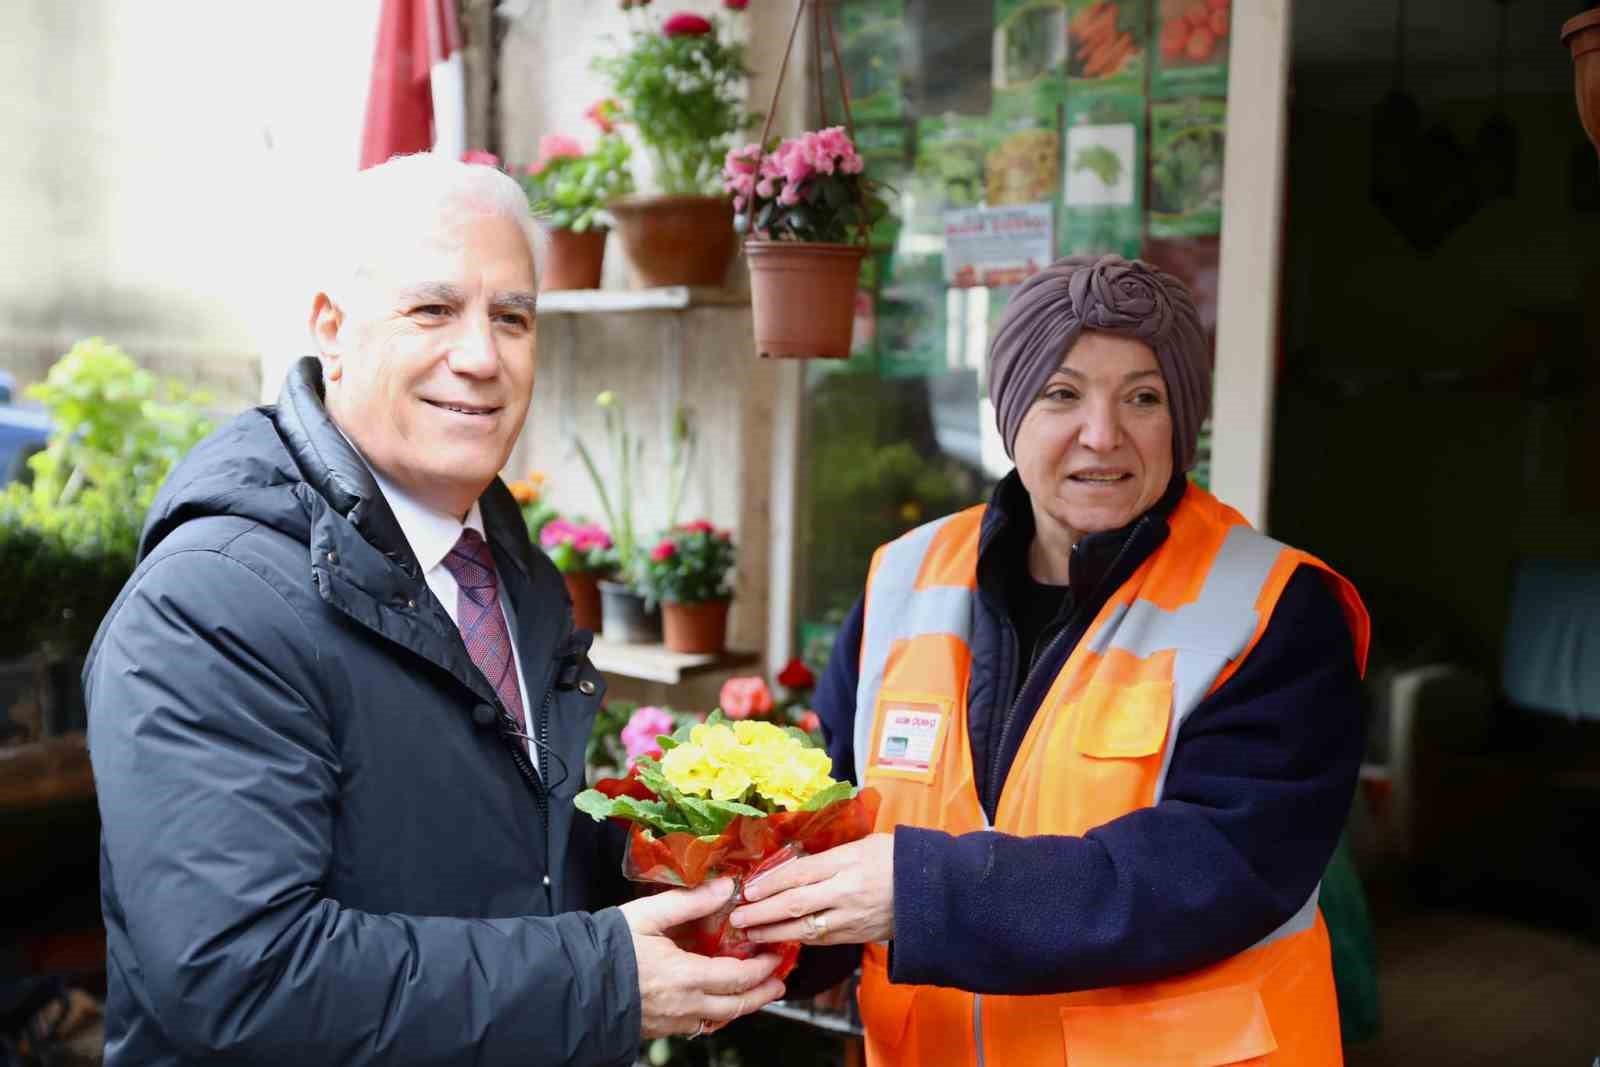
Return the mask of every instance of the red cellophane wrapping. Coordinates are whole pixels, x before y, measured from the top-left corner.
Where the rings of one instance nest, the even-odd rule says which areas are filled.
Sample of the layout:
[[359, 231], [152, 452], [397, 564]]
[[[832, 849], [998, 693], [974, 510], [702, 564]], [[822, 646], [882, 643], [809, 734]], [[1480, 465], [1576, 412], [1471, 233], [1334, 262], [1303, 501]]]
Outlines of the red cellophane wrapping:
[[[872, 831], [881, 798], [870, 786], [848, 800], [841, 800], [816, 811], [781, 811], [764, 817], [736, 816], [718, 837], [706, 840], [685, 831], [657, 836], [643, 826], [618, 818], [630, 831], [622, 872], [629, 880], [661, 886], [694, 888], [709, 879], [726, 876], [735, 878], [740, 890], [726, 907], [698, 922], [685, 948], [704, 955], [749, 958], [765, 952], [779, 952], [782, 961], [774, 974], [782, 980], [794, 968], [801, 946], [798, 942], [754, 943], [728, 921], [740, 900], [744, 883], [798, 856], [817, 853], [864, 837]], [[640, 799], [655, 799], [655, 794], [632, 776], [599, 780], [594, 787], [608, 796], [628, 795]]]

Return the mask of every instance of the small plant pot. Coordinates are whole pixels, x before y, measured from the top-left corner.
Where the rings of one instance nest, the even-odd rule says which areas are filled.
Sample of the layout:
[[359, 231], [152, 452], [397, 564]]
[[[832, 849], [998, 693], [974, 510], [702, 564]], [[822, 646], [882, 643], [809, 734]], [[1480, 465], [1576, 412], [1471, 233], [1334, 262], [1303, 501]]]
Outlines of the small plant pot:
[[602, 636], [607, 640], [622, 643], [642, 644], [659, 643], [662, 637], [661, 616], [659, 610], [646, 613], [644, 597], [625, 584], [602, 580], [597, 583], [600, 595], [603, 624]]
[[751, 282], [752, 309], [757, 349], [763, 357], [797, 357], [846, 359], [850, 356], [860, 265], [866, 250], [857, 245], [785, 241], [751, 240], [745, 242]]
[[732, 202], [728, 197], [678, 195], [674, 196], [631, 196], [612, 201], [607, 205], [639, 286], [723, 286], [738, 248], [738, 239], [734, 230]]
[[1581, 124], [1591, 142], [1600, 148], [1600, 7], [1594, 7], [1568, 20], [1561, 28], [1561, 40], [1568, 47], [1574, 67], [1574, 88]]
[[608, 229], [597, 227], [582, 232], [544, 227], [546, 246], [540, 268], [539, 288], [540, 292], [595, 289], [600, 286]]
[[575, 627], [597, 633], [601, 632], [603, 613], [597, 577], [592, 571], [562, 574], [573, 606]]
[[674, 652], [717, 654], [725, 650], [727, 621], [730, 600], [725, 599], [689, 603], [663, 602], [662, 611], [666, 647]]

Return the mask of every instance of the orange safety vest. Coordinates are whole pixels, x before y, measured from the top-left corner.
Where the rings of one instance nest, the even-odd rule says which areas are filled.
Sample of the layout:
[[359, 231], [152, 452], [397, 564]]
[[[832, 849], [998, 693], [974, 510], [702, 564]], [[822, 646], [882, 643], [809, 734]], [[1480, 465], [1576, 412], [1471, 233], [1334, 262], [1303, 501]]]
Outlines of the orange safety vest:
[[[1014, 835], [1078, 835], [1160, 800], [1175, 738], [1188, 713], [1232, 676], [1259, 639], [1292, 572], [1303, 563], [1325, 571], [1348, 617], [1360, 671], [1365, 669], [1370, 621], [1355, 589], [1322, 562], [1255, 532], [1238, 513], [1192, 483], [1170, 517], [1170, 536], [1106, 602], [1056, 677], [1024, 738], [1003, 787], [992, 829]], [[1343, 1063], [1327, 932], [1313, 893], [1299, 913], [1258, 944], [1218, 964], [1163, 980], [1056, 995], [1004, 996], [889, 982], [885, 945], [866, 945], [859, 996], [869, 1065], [979, 1064], [994, 1067], [1202, 1067], [1240, 1063], [1322, 1067]], [[990, 829], [975, 789], [966, 715], [981, 505], [919, 528], [877, 550], [867, 588], [855, 738], [858, 780], [883, 794], [876, 830], [907, 824], [962, 834]]]

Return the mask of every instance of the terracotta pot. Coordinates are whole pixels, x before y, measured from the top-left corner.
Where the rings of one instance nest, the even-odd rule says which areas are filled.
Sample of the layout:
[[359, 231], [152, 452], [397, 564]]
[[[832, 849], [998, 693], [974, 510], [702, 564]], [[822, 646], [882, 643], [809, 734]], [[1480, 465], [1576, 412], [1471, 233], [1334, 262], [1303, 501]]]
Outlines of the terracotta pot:
[[725, 197], [679, 195], [675, 196], [631, 196], [612, 201], [607, 206], [616, 223], [616, 229], [641, 287], [680, 285], [722, 286], [738, 247], [731, 201]]
[[602, 227], [595, 227], [581, 233], [566, 229], [543, 228], [546, 238], [544, 258], [540, 265], [539, 288], [540, 292], [599, 288], [601, 279], [603, 259], [608, 231]]
[[665, 646], [670, 650], [685, 653], [720, 653], [725, 649], [727, 618], [730, 601], [725, 599], [691, 603], [663, 602], [662, 609]]
[[849, 358], [858, 281], [864, 249], [859, 245], [781, 241], [749, 240], [744, 244], [750, 272], [755, 341], [763, 357]]
[[1570, 19], [1561, 28], [1561, 40], [1569, 49], [1574, 65], [1574, 83], [1576, 99], [1581, 123], [1592, 144], [1600, 151], [1600, 7], [1595, 7]]
[[646, 612], [644, 597], [625, 584], [602, 580], [598, 584], [602, 602], [603, 638], [622, 643], [655, 643], [661, 641], [661, 614], [659, 610]]
[[597, 633], [601, 632], [602, 622], [601, 599], [596, 575], [592, 572], [575, 572], [562, 575], [573, 605], [575, 627]]

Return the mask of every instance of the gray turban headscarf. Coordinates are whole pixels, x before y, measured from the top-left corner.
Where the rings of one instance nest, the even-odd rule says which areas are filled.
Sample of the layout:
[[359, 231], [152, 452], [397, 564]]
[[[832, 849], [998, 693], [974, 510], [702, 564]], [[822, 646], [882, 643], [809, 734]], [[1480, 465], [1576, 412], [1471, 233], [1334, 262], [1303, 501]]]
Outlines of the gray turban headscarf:
[[1187, 287], [1175, 277], [1145, 262], [1108, 255], [1070, 257], [1058, 261], [1021, 284], [1004, 311], [987, 355], [989, 390], [1008, 457], [1014, 458], [1014, 444], [1025, 415], [1084, 330], [1097, 330], [1142, 341], [1153, 349], [1168, 391], [1173, 428], [1173, 457], [1176, 470], [1188, 471], [1195, 462], [1200, 427], [1209, 413], [1211, 394], [1210, 354], [1199, 316]]

